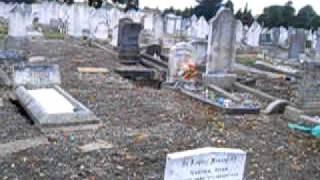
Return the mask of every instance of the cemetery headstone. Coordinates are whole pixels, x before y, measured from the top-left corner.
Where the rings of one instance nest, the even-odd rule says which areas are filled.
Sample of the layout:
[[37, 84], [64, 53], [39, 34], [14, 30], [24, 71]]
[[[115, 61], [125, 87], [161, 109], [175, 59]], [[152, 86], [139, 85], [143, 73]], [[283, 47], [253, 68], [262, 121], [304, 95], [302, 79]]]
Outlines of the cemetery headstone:
[[121, 19], [119, 23], [118, 45], [119, 57], [121, 59], [127, 59], [134, 60], [134, 59], [139, 57], [140, 50], [139, 47], [139, 36], [142, 29], [142, 25], [138, 23], [135, 23], [131, 22], [127, 19]]
[[255, 21], [254, 21], [250, 28], [248, 30], [246, 34], [246, 44], [253, 47], [258, 47], [259, 45], [260, 35], [262, 31], [262, 27]]
[[297, 98], [296, 100], [297, 104], [306, 114], [313, 115], [320, 115], [320, 66], [320, 62], [316, 61], [304, 61], [302, 65], [303, 70], [302, 73], [302, 78], [300, 81], [297, 94]]
[[208, 58], [207, 67], [207, 74], [214, 73], [222, 73], [226, 72], [231, 71], [232, 65], [235, 60], [236, 50], [236, 27], [237, 23], [230, 9], [221, 9], [217, 14], [210, 22], [211, 30], [208, 43], [208, 49], [210, 49], [210, 53]]
[[300, 55], [301, 54], [305, 52], [305, 47], [306, 39], [304, 29], [296, 29], [292, 31], [289, 38], [290, 38], [289, 50], [288, 55], [289, 59], [298, 59]]
[[31, 65], [28, 65], [24, 66], [15, 66], [14, 69], [13, 77], [14, 85], [16, 86], [37, 87], [46, 87], [61, 84], [61, 78], [60, 74], [59, 67], [58, 65], [36, 65], [38, 66]]
[[273, 45], [275, 46], [279, 45], [280, 33], [280, 28], [276, 27], [272, 29], [272, 37]]
[[173, 47], [170, 50], [169, 61], [168, 65], [169, 70], [167, 80], [167, 82], [172, 83], [176, 82], [177, 81], [190, 80], [187, 78], [185, 78], [186, 73], [194, 66], [195, 66], [195, 53], [193, 48], [190, 44], [182, 42], [177, 44]]
[[201, 148], [203, 149], [198, 149], [181, 152], [176, 153], [168, 154], [166, 163], [164, 180], [243, 180], [244, 172], [245, 168], [246, 154], [244, 151], [236, 149], [216, 148]]

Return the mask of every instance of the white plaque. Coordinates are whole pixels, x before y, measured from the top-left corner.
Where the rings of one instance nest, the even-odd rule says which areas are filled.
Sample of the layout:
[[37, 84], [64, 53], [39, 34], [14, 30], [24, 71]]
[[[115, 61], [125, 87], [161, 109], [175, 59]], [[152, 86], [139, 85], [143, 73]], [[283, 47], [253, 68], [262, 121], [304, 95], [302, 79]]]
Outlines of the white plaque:
[[203, 149], [198, 149], [168, 154], [167, 157], [164, 180], [243, 180], [243, 176], [245, 167], [246, 156], [246, 152], [238, 149], [216, 148], [201, 148]]

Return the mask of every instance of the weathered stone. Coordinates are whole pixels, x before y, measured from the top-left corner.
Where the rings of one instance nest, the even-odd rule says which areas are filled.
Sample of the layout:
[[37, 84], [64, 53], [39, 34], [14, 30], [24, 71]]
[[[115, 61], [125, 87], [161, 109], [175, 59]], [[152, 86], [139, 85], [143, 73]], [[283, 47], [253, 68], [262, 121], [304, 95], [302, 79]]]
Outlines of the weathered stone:
[[[92, 112], [66, 92], [59, 87], [55, 86], [47, 90], [53, 91], [63, 98], [63, 101], [69, 102], [63, 105], [63, 106], [67, 108], [60, 108], [62, 107], [56, 108], [58, 105], [48, 99], [49, 102], [45, 102], [44, 99], [34, 95], [40, 90], [40, 91], [43, 89], [39, 89], [31, 91], [21, 86], [15, 90], [15, 92], [18, 100], [21, 105], [25, 110], [33, 121], [41, 126], [60, 125], [66, 125], [70, 124], [74, 125], [79, 124], [87, 124], [98, 123], [99, 121], [98, 119]], [[50, 108], [46, 106], [49, 104]], [[59, 103], [58, 106], [62, 106]], [[54, 108], [50, 106], [55, 106]]]
[[289, 52], [288, 57], [291, 59], [298, 59], [300, 54], [304, 53], [305, 51], [305, 47], [306, 39], [304, 29], [296, 29], [290, 34], [289, 39], [290, 37]]
[[14, 67], [13, 82], [15, 86], [19, 86], [38, 87], [44, 87], [61, 84], [61, 78], [60, 74], [59, 67], [58, 65], [27, 65], [25, 66], [16, 66]]
[[232, 70], [232, 65], [235, 61], [236, 49], [236, 26], [237, 24], [235, 19], [231, 10], [227, 9], [221, 9], [217, 14], [211, 21], [210, 24], [211, 29], [209, 33], [209, 39], [208, 43], [209, 55], [207, 65], [207, 73], [215, 73], [228, 72]]
[[302, 65], [303, 69], [302, 74], [302, 78], [299, 83], [299, 87], [297, 93], [297, 97], [296, 101], [298, 106], [299, 107], [308, 114], [311, 115], [320, 115], [320, 80], [319, 82], [320, 76], [320, 62], [316, 61], [304, 61]]

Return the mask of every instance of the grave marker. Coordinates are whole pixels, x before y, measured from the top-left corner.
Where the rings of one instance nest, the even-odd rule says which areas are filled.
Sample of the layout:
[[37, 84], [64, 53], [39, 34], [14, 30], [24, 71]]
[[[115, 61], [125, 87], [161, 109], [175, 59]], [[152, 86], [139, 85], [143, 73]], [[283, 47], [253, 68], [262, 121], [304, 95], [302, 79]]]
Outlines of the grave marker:
[[118, 45], [119, 54], [119, 58], [124, 59], [128, 59], [133, 60], [138, 57], [140, 52], [139, 45], [139, 38], [140, 32], [142, 29], [142, 25], [138, 23], [133, 23], [132, 21], [131, 23], [129, 19], [121, 19], [119, 23]]
[[303, 54], [305, 51], [306, 38], [305, 34], [304, 29], [294, 29], [290, 34], [290, 42], [288, 56], [291, 59], [298, 59], [300, 54]]
[[188, 151], [169, 154], [168, 153], [167, 157], [164, 180], [243, 180], [244, 170], [245, 170], [246, 152], [237, 149], [217, 148], [203, 148], [201, 149], [190, 150]]
[[15, 86], [42, 87], [50, 86], [54, 85], [61, 84], [61, 79], [60, 75], [59, 66], [57, 65], [41, 65], [43, 66], [36, 65], [38, 66], [31, 65], [28, 65], [24, 66], [15, 66], [14, 68], [14, 72], [13, 76], [14, 84]]

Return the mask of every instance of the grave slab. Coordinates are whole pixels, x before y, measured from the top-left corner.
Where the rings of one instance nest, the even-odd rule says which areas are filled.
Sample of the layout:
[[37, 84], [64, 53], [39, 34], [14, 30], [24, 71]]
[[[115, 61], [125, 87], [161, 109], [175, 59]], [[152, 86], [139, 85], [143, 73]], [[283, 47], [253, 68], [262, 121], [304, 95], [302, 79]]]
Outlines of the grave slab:
[[82, 104], [78, 101], [72, 97], [58, 86], [46, 89], [29, 90], [22, 86], [21, 86], [16, 89], [16, 95], [19, 102], [33, 121], [41, 126], [62, 125], [67, 125], [88, 124], [99, 123], [98, 118], [88, 109]]
[[201, 180], [199, 179], [208, 180], [242, 180], [245, 168], [246, 154], [244, 151], [236, 149], [218, 148], [201, 148], [203, 149], [198, 149], [168, 154], [167, 157], [164, 180]]

